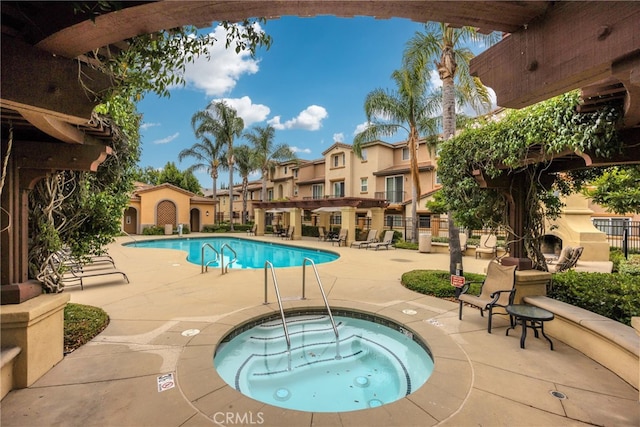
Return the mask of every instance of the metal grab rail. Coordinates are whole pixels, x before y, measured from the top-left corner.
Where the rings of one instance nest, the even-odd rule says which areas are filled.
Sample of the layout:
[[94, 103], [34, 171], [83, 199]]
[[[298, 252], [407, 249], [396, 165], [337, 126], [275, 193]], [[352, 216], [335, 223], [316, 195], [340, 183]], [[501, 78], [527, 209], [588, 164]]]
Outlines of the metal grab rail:
[[130, 238], [134, 241], [134, 246], [137, 246], [138, 241], [132, 236], [123, 229], [121, 229], [121, 233], [122, 233]]
[[[218, 261], [220, 257], [220, 253], [210, 244], [208, 243], [204, 243], [201, 249], [201, 274], [205, 272], [208, 272], [208, 268], [209, 264], [213, 263]], [[216, 253], [216, 257], [215, 259], [210, 261], [205, 264], [204, 261], [204, 253], [205, 247], [209, 247], [210, 248]]]
[[[333, 328], [336, 339], [336, 358], [337, 360], [341, 359], [339, 348], [339, 334], [325, 293], [316, 267], [314, 261], [309, 258], [303, 258], [303, 269], [302, 292], [302, 299], [305, 299], [306, 266], [307, 263], [310, 263], [313, 268], [319, 288]], [[265, 294], [265, 302], [266, 300], [266, 292]]]
[[291, 344], [284, 312], [278, 286], [277, 280], [275, 275], [275, 271], [272, 262], [266, 261], [264, 265], [265, 289], [265, 304], [267, 304], [267, 282], [268, 276], [267, 272], [268, 266], [271, 270], [274, 286], [277, 300], [279, 307], [284, 332], [287, 345], [288, 359], [288, 370], [291, 371]]
[[[226, 243], [224, 243], [221, 247], [221, 266], [222, 274], [224, 274], [229, 271], [228, 270], [229, 265], [237, 261], [237, 254], [233, 248]], [[227, 248], [233, 253], [234, 257], [233, 259], [226, 264], [226, 267], [224, 264], [224, 249]]]

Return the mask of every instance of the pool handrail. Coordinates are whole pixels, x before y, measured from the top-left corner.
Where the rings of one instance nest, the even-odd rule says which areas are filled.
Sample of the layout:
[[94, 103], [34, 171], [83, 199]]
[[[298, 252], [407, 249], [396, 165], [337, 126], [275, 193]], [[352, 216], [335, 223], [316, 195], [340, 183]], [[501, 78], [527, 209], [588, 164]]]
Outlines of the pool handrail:
[[[220, 254], [221, 252], [221, 268], [222, 274], [224, 274], [229, 271], [228, 270], [229, 265], [237, 261], [237, 253], [229, 244], [225, 243], [221, 246]], [[225, 267], [224, 260], [224, 251], [225, 247], [229, 249], [233, 254], [234, 258], [229, 261]]]
[[324, 290], [316, 267], [314, 262], [311, 258], [304, 257], [302, 267], [303, 267], [302, 290], [302, 299], [305, 299], [306, 266], [307, 263], [310, 263], [314, 271], [315, 275], [323, 300], [329, 316], [330, 320], [336, 339], [336, 359], [341, 359], [339, 348], [339, 334]]
[[265, 300], [264, 304], [268, 304], [267, 299], [267, 289], [268, 275], [267, 271], [269, 267], [271, 270], [276, 296], [279, 307], [284, 332], [287, 345], [288, 359], [288, 370], [291, 371], [291, 343], [289, 335], [285, 316], [279, 291], [279, 289], [275, 272], [273, 265], [270, 261], [265, 261], [264, 267], [265, 287]]
[[[203, 272], [208, 272], [208, 267], [210, 264], [218, 261], [220, 257], [220, 253], [210, 244], [208, 243], [204, 243], [201, 248], [201, 274], [205, 273]], [[204, 258], [204, 253], [205, 247], [208, 247], [212, 249], [216, 254], [216, 258], [214, 260], [208, 261], [205, 265]]]

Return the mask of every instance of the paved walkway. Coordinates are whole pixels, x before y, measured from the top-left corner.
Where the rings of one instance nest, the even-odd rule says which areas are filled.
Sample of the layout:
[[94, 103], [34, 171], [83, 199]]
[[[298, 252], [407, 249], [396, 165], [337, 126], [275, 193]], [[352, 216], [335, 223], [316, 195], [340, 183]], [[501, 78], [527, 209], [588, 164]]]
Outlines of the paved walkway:
[[[127, 273], [132, 283], [106, 282], [105, 277], [87, 283], [84, 290], [69, 288], [72, 302], [99, 306], [106, 310], [111, 320], [109, 327], [91, 342], [64, 358], [30, 388], [12, 391], [1, 403], [1, 426], [192, 426], [229, 425], [302, 426], [578, 426], [583, 425], [640, 426], [638, 391], [600, 365], [554, 338], [555, 351], [550, 351], [547, 341], [529, 336], [524, 350], [519, 347], [519, 330], [505, 337], [506, 320], [497, 318], [492, 335], [486, 332], [486, 318], [481, 318], [477, 309], [465, 308], [463, 322], [457, 319], [457, 304], [408, 291], [399, 283], [402, 273], [415, 269], [448, 269], [448, 254], [423, 254], [407, 250], [371, 251], [332, 246], [328, 243], [308, 240], [285, 243], [331, 249], [342, 254], [338, 261], [317, 266], [332, 306], [370, 311], [402, 323], [426, 338], [435, 358], [435, 373], [422, 388], [400, 401], [373, 409], [343, 413], [311, 413], [274, 408], [243, 396], [220, 380], [211, 363], [215, 346], [233, 326], [277, 309], [274, 304], [264, 305], [264, 271], [234, 270], [222, 277], [218, 269], [202, 275], [198, 266], [187, 263], [183, 252], [120, 246], [124, 238], [109, 247], [119, 269]], [[285, 268], [277, 271], [283, 297], [300, 294], [301, 268]], [[307, 287], [307, 301], [286, 301], [286, 307], [322, 306], [322, 302], [315, 284]], [[482, 273], [488, 261], [464, 257], [465, 271]], [[159, 393], [158, 377], [173, 373], [177, 386]], [[194, 336], [184, 336], [182, 332], [193, 329], [202, 331]], [[552, 396], [554, 390], [565, 394], [566, 400]], [[273, 237], [250, 237], [274, 242]]]

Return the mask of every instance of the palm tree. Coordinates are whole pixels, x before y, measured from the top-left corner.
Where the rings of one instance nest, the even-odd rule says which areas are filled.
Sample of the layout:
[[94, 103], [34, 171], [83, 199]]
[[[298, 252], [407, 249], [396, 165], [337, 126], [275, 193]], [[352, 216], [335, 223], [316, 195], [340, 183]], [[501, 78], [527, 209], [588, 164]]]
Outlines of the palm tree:
[[257, 161], [256, 152], [246, 145], [241, 145], [234, 150], [235, 162], [235, 166], [242, 180], [241, 195], [242, 193], [242, 224], [246, 224], [247, 202], [247, 191], [249, 179], [248, 178], [251, 173], [260, 169], [260, 165]]
[[281, 161], [295, 160], [297, 157], [290, 147], [286, 144], [274, 144], [275, 129], [270, 125], [262, 127], [257, 126], [245, 133], [244, 137], [253, 145], [254, 151], [258, 165], [262, 175], [262, 182], [261, 201], [266, 201], [267, 181], [269, 172]]
[[412, 239], [416, 242], [418, 237], [417, 218], [417, 202], [420, 192], [420, 183], [417, 157], [418, 143], [421, 135], [434, 134], [434, 122], [432, 118], [432, 106], [427, 95], [429, 80], [428, 68], [422, 57], [417, 56], [411, 61], [405, 61], [404, 67], [393, 72], [391, 76], [396, 83], [398, 90], [394, 92], [377, 89], [367, 95], [364, 106], [369, 126], [354, 137], [353, 150], [361, 158], [363, 144], [378, 139], [383, 136], [391, 136], [402, 129], [408, 133], [407, 143], [410, 155], [410, 170], [412, 185], [412, 220], [414, 225]]
[[[228, 105], [223, 101], [219, 101], [211, 104], [206, 110], [197, 112], [192, 118], [192, 125], [195, 131], [196, 137], [200, 138], [207, 134], [212, 136], [219, 147], [226, 147], [226, 151], [222, 159], [218, 158], [220, 164], [229, 170], [229, 206], [230, 230], [234, 231], [233, 222], [233, 167], [234, 161], [233, 142], [235, 138], [241, 136], [244, 125], [243, 119], [237, 115], [237, 111]], [[215, 194], [215, 185], [214, 187], [214, 196]]]
[[[479, 34], [474, 27], [466, 27], [454, 28], [445, 23], [438, 23], [430, 22], [425, 25], [425, 33], [418, 32], [408, 43], [404, 55], [405, 61], [428, 61], [433, 61], [436, 66], [439, 76], [442, 81], [442, 130], [445, 139], [450, 139], [456, 132], [456, 100], [459, 106], [467, 103], [477, 112], [488, 111], [491, 105], [490, 97], [487, 89], [478, 78], [472, 77], [469, 72], [469, 63], [474, 54], [469, 48], [462, 45], [468, 42], [483, 42], [490, 45], [498, 41], [499, 36], [496, 32], [486, 35]], [[448, 222], [450, 254], [450, 273], [455, 275], [457, 263], [462, 265], [462, 256], [459, 238], [459, 228], [454, 224], [453, 213], [448, 212]]]
[[[215, 202], [217, 195], [217, 185], [218, 171], [221, 164], [221, 159], [223, 155], [222, 146], [217, 141], [213, 141], [205, 135], [200, 135], [201, 142], [194, 144], [192, 147], [181, 150], [178, 156], [178, 160], [181, 161], [188, 157], [194, 158], [197, 162], [185, 170], [192, 173], [197, 170], [205, 170], [212, 179], [213, 189], [212, 197]], [[195, 118], [198, 113], [192, 117], [192, 125]], [[196, 131], [196, 127], [194, 127], [194, 132]]]

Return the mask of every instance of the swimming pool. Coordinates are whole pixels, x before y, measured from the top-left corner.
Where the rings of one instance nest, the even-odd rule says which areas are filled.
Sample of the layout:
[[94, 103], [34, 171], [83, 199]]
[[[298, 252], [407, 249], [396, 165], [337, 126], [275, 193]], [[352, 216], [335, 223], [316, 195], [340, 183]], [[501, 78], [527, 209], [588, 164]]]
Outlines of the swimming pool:
[[343, 313], [334, 317], [339, 333], [339, 346], [326, 313], [287, 315], [287, 325], [291, 341], [291, 354], [289, 355], [280, 318], [265, 320], [247, 330], [229, 334], [219, 346], [214, 357], [214, 365], [221, 378], [235, 389], [256, 400], [283, 408], [314, 412], [342, 412], [372, 408], [396, 401], [410, 394], [422, 386], [433, 372], [433, 359], [425, 347], [414, 340], [413, 334], [388, 321], [371, 316], [371, 320], [351, 317]]
[[[125, 244], [141, 248], [154, 248], [175, 249], [187, 252], [187, 261], [194, 264], [202, 265], [202, 245], [209, 244], [220, 254], [222, 246], [226, 244], [236, 252], [238, 261], [230, 264], [228, 268], [237, 269], [247, 269], [264, 268], [265, 261], [270, 261], [274, 267], [284, 267], [301, 266], [305, 258], [309, 258], [316, 264], [330, 262], [339, 258], [338, 254], [328, 251], [298, 247], [275, 243], [231, 237], [206, 237], [202, 238], [185, 238], [157, 239]], [[205, 263], [215, 260], [217, 254], [207, 246], [204, 251]], [[226, 266], [233, 254], [225, 248], [224, 262]], [[219, 262], [210, 262], [209, 267], [214, 268], [220, 266]]]

